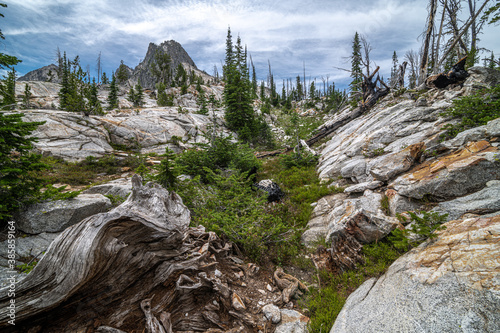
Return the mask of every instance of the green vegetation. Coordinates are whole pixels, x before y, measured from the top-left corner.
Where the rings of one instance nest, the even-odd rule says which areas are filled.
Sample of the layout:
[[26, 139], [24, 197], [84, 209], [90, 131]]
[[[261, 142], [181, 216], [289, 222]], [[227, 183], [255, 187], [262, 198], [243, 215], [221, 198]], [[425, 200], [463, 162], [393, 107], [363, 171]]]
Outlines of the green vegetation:
[[[409, 212], [411, 220], [410, 228], [402, 229], [396, 228], [389, 237], [389, 239], [397, 249], [405, 251], [417, 246], [427, 239], [432, 239], [436, 237], [435, 231], [444, 230], [445, 226], [442, 225], [446, 220], [448, 214], [441, 215], [436, 212], [432, 212], [420, 211], [420, 213]], [[398, 218], [404, 222], [407, 222], [407, 218], [398, 214]]]
[[112, 110], [113, 109], [118, 108], [118, 88], [116, 84], [116, 77], [113, 72], [110, 86], [110, 90], [109, 92], [107, 102], [108, 100], [108, 110]]
[[7, 76], [4, 76], [4, 80], [0, 81], [0, 95], [2, 99], [0, 103], [1, 109], [5, 110], [9, 110], [14, 109], [16, 105], [15, 86], [16, 77], [16, 73], [14, 67], [8, 72]]
[[311, 311], [311, 320], [309, 324], [309, 332], [312, 333], [329, 331], [337, 316], [344, 305], [349, 294], [370, 278], [379, 276], [384, 273], [391, 264], [402, 254], [426, 240], [436, 237], [434, 231], [446, 228], [440, 224], [446, 221], [446, 215], [441, 215], [437, 213], [430, 213], [422, 211], [419, 216], [415, 213], [409, 213], [413, 223], [410, 229], [406, 230], [395, 229], [390, 235], [381, 241], [363, 246], [362, 251], [364, 263], [358, 265], [357, 269], [346, 271], [339, 275], [334, 275], [325, 271], [321, 271], [317, 274], [319, 279], [317, 282], [320, 287], [312, 290], [303, 301], [302, 305]]
[[449, 139], [454, 137], [459, 133], [468, 129], [479, 126], [484, 125], [489, 121], [500, 117], [500, 84], [492, 88], [482, 90], [471, 96], [467, 96], [453, 100], [453, 106], [447, 111], [440, 115], [461, 119], [457, 124], [446, 124], [443, 128], [447, 130], [445, 134], [441, 135], [443, 140]]
[[43, 185], [42, 181], [34, 172], [46, 169], [46, 165], [41, 162], [41, 156], [31, 153], [35, 139], [29, 135], [42, 123], [38, 122], [24, 122], [22, 119], [22, 114], [8, 114], [0, 113], [0, 221], [3, 222], [10, 217], [13, 212], [24, 204], [35, 200], [40, 194], [40, 190]]
[[47, 184], [62, 183], [72, 185], [88, 185], [94, 181], [99, 174], [103, 174], [112, 175], [120, 172], [121, 168], [128, 167], [132, 171], [136, 169], [143, 162], [141, 157], [132, 155], [124, 159], [119, 159], [112, 155], [100, 159], [90, 156], [83, 161], [75, 163], [65, 161], [51, 157], [45, 157], [41, 160], [49, 169], [39, 173], [39, 177], [43, 180], [43, 183]]
[[27, 263], [25, 263], [16, 266], [17, 270], [23, 273], [29, 274], [37, 264], [39, 259], [33, 258]]
[[346, 271], [339, 275], [335, 275], [322, 270], [318, 274], [318, 282], [319, 288], [313, 288], [301, 303], [301, 305], [308, 308], [311, 312], [311, 320], [308, 327], [310, 333], [329, 332], [331, 327], [349, 295], [353, 291], [369, 278], [380, 276], [402, 253], [398, 250], [388, 241], [381, 241], [381, 242], [365, 245], [362, 250], [365, 262], [355, 270]]
[[226, 43], [226, 55], [224, 69], [224, 78], [225, 82], [224, 93], [224, 103], [226, 107], [225, 119], [227, 127], [237, 133], [240, 140], [250, 142], [264, 144], [269, 144], [271, 141], [270, 129], [264, 119], [255, 115], [252, 104], [252, 87], [249, 78], [247, 63], [247, 55], [242, 46], [239, 35], [236, 43], [233, 47], [231, 32], [229, 28]]
[[123, 60], [122, 59], [118, 69], [116, 73], [116, 79], [117, 79], [119, 84], [123, 84], [128, 80], [129, 74], [128, 76], [127, 66], [125, 65]]

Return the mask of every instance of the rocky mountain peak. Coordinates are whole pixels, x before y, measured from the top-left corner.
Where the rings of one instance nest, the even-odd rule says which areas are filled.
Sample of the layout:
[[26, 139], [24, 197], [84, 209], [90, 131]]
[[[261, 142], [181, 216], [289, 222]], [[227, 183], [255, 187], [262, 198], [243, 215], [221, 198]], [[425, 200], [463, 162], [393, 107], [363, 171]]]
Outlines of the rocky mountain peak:
[[142, 87], [153, 89], [155, 83], [150, 72], [150, 67], [154, 59], [156, 52], [162, 52], [171, 56], [171, 67], [174, 71], [179, 64], [183, 64], [186, 70], [197, 69], [196, 65], [189, 55], [181, 45], [181, 44], [173, 40], [169, 40], [157, 45], [154, 43], [150, 43], [144, 60], [136, 66], [130, 78], [134, 82], [139, 82]]
[[17, 79], [19, 81], [42, 81], [47, 82], [60, 83], [60, 79], [58, 75], [58, 68], [55, 64], [51, 64], [29, 72], [27, 74]]

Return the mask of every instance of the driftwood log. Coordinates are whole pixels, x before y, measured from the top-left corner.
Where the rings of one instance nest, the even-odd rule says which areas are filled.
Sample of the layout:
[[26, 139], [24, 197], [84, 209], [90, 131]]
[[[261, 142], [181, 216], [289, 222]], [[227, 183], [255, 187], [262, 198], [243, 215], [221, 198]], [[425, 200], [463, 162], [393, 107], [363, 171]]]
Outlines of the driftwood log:
[[431, 87], [435, 87], [441, 89], [446, 87], [452, 84], [460, 83], [464, 81], [468, 77], [468, 73], [465, 69], [466, 59], [467, 61], [467, 55], [461, 59], [454, 65], [452, 66], [451, 70], [445, 73], [436, 74], [431, 76], [427, 78], [426, 82], [426, 86]]
[[[369, 76], [364, 75], [364, 80], [362, 84], [362, 94], [363, 98], [358, 107], [356, 108], [348, 115], [326, 126], [320, 128], [317, 134], [305, 141], [308, 147], [331, 134], [336, 130], [358, 117], [375, 105], [378, 100], [389, 94], [390, 88], [382, 81], [377, 73], [380, 69], [378, 66], [375, 71]], [[290, 152], [293, 148], [290, 147], [285, 149], [261, 153], [257, 155], [257, 158], [262, 158], [274, 156]], [[373, 81], [376, 74], [377, 74], [375, 81]]]
[[[136, 175], [133, 179], [133, 192], [124, 203], [110, 212], [94, 215], [67, 229], [51, 244], [45, 255], [29, 275], [16, 285], [15, 298], [10, 297], [6, 288], [0, 290], [0, 332], [110, 332], [109, 328], [115, 328], [129, 333], [134, 332], [165, 333], [184, 331], [207, 332], [223, 332], [242, 326], [244, 332], [255, 332], [263, 327], [262, 317], [255, 314], [260, 310], [259, 297], [247, 298], [250, 287], [265, 289], [265, 284], [258, 285], [251, 277], [257, 270], [254, 265], [244, 265], [242, 260], [236, 257], [237, 250], [232, 243], [224, 241], [212, 232], [205, 232], [203, 227], [189, 228], [190, 214], [179, 196], [151, 183], [143, 187], [141, 178]], [[8, 307], [12, 299], [16, 300], [15, 327], [8, 323], [10, 319]], [[235, 309], [234, 299], [236, 295], [244, 304], [245, 311], [240, 307]]]

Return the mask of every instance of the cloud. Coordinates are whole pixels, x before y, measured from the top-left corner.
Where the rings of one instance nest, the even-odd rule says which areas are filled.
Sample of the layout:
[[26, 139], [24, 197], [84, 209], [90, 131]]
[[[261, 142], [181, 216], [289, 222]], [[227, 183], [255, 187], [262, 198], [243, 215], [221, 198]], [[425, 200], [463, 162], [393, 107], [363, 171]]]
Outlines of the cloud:
[[[92, 68], [100, 50], [105, 69], [108, 73], [116, 69], [121, 59], [131, 67], [135, 67], [144, 56], [150, 41], [158, 44], [166, 40], [173, 39], [181, 43], [200, 68], [212, 74], [214, 64], [220, 69], [220, 61], [224, 58], [225, 42], [228, 25], [235, 37], [239, 34], [252, 56], [259, 78], [265, 79], [268, 69], [267, 64], [270, 60], [276, 78], [292, 78], [301, 72], [305, 61], [307, 76], [316, 77], [329, 74], [339, 80], [348, 80], [349, 73], [338, 70], [334, 67], [350, 68], [345, 59], [350, 55], [352, 39], [356, 31], [366, 36], [373, 47], [372, 58], [378, 65], [384, 65], [380, 72], [387, 76], [391, 68], [387, 68], [394, 50], [402, 58], [407, 49], [419, 50], [420, 44], [417, 38], [425, 28], [427, 0], [368, 1], [330, 0], [305, 1], [301, 0], [254, 1], [242, 0], [90, 0], [84, 1], [62, 0], [19, 0], [12, 3], [4, 10], [5, 18], [0, 21], [6, 38], [5, 51], [25, 60], [20, 68], [25, 72], [53, 62], [55, 50], [58, 46], [72, 56], [79, 54], [83, 64], [90, 63]], [[498, 43], [492, 36], [482, 38], [498, 48]]]

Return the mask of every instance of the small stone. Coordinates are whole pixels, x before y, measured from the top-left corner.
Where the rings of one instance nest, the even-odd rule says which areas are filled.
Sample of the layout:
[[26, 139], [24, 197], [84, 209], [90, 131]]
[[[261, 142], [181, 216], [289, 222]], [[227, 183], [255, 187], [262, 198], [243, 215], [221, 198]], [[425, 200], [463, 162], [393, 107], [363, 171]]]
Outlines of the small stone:
[[273, 287], [269, 284], [268, 283], [266, 287], [267, 289], [268, 290], [271, 292], [273, 291]]
[[277, 306], [272, 304], [268, 304], [262, 308], [263, 313], [267, 320], [272, 320], [270, 321], [274, 324], [278, 324], [281, 320], [281, 314], [280, 310]]
[[260, 289], [257, 290], [261, 293], [261, 294], [266, 295], [266, 292], [264, 290]]
[[222, 275], [222, 273], [217, 269], [215, 269], [214, 273], [216, 277], [221, 277]]
[[235, 310], [240, 311], [247, 309], [243, 301], [240, 296], [233, 292], [232, 297], [232, 305]]

